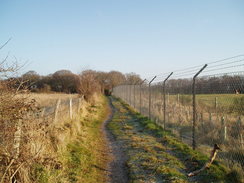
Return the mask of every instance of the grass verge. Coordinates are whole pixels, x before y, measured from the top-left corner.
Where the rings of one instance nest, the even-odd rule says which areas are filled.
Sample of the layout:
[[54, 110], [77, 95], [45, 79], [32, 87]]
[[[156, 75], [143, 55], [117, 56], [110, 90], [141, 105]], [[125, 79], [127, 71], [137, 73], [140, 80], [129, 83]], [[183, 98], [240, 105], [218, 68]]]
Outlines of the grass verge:
[[93, 183], [96, 182], [103, 183], [107, 182], [107, 178], [106, 174], [107, 164], [109, 158], [108, 156], [106, 143], [101, 130], [102, 124], [107, 118], [109, 113], [108, 101], [104, 96], [98, 99], [95, 105], [88, 104], [81, 115], [76, 125], [70, 123], [74, 123], [69, 121], [70, 125], [66, 125], [66, 127], [69, 128], [70, 137], [66, 143], [64, 148], [57, 152], [57, 159], [60, 165], [59, 167], [48, 167], [43, 164], [36, 164], [33, 168], [32, 174], [33, 173], [32, 177], [35, 177], [35, 182], [46, 183], [63, 183], [68, 182], [72, 183], [79, 182]]

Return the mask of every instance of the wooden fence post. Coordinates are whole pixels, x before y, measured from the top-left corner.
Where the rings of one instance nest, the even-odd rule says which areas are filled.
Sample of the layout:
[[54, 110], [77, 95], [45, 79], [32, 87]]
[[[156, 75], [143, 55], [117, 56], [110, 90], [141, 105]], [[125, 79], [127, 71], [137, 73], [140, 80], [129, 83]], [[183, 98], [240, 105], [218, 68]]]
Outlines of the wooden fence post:
[[237, 125], [239, 129], [238, 129], [240, 140], [241, 147], [243, 148], [244, 145], [243, 142], [244, 144], [243, 139], [242, 131], [243, 133], [242, 125], [241, 116], [239, 116], [237, 121]]
[[212, 122], [212, 113], [209, 113], [209, 122]]
[[215, 97], [215, 110], [217, 114], [218, 101], [218, 97]]
[[72, 112], [73, 112], [72, 109], [72, 98], [70, 98], [69, 107], [70, 119], [72, 120], [73, 115]]
[[227, 129], [226, 122], [224, 117], [222, 117], [221, 119], [222, 129], [223, 130], [222, 134], [223, 132], [222, 136], [224, 141], [227, 140]]
[[56, 123], [58, 115], [58, 112], [61, 100], [59, 99], [58, 99], [55, 110], [54, 123]]

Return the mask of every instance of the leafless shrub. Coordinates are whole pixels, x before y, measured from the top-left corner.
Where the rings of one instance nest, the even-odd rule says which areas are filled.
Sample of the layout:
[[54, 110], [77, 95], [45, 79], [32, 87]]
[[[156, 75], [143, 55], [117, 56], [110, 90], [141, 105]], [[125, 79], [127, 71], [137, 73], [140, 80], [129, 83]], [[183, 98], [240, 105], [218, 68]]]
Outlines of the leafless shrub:
[[[11, 95], [5, 96], [7, 95], [0, 95], [1, 101], [0, 113], [1, 117], [0, 123], [1, 135], [1, 150], [0, 154], [1, 158], [1, 182], [4, 182], [6, 180], [5, 177], [9, 179], [17, 169], [17, 168], [23, 161], [27, 159], [26, 154], [28, 153], [22, 153], [25, 151], [21, 143], [21, 138], [22, 134], [25, 130], [23, 128], [23, 117], [27, 112], [31, 110], [33, 104], [25, 102], [21, 99], [15, 99]], [[7, 100], [6, 97], [10, 97]]]
[[92, 99], [95, 94], [100, 92], [100, 86], [98, 80], [96, 78], [96, 72], [91, 70], [85, 70], [80, 74], [79, 83], [77, 87], [78, 92], [83, 95], [86, 101], [92, 102]]
[[37, 110], [34, 100], [27, 100], [26, 97], [21, 97], [17, 96], [19, 91], [19, 87], [15, 87], [17, 81], [9, 77], [20, 67], [15, 63], [8, 65], [7, 62], [7, 56], [0, 64], [0, 182], [14, 182], [21, 179], [20, 178], [23, 174], [19, 174], [23, 169], [25, 163], [27, 163], [33, 156], [28, 149], [26, 145], [29, 140], [26, 132], [30, 125], [25, 120], [25, 118], [29, 113]]

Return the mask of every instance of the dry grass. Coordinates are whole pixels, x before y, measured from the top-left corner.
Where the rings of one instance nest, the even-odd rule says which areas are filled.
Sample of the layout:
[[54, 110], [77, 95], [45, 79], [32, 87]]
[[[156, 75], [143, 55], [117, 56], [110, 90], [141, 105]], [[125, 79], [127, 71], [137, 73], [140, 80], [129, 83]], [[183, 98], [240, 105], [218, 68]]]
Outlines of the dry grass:
[[[101, 136], [100, 126], [108, 114], [107, 103], [105, 99], [98, 96], [93, 100], [97, 101], [95, 105], [83, 101], [80, 109], [78, 115], [70, 121], [69, 117], [69, 113], [60, 112], [61, 115], [55, 123], [47, 123], [48, 127], [43, 127], [47, 130], [44, 137], [39, 136], [31, 143], [36, 147], [42, 147], [37, 160], [31, 162], [32, 169], [30, 171], [30, 182], [48, 183], [63, 182], [85, 182], [89, 183], [98, 182], [106, 182], [104, 174], [106, 173], [102, 170], [106, 168], [106, 158], [104, 154], [105, 145], [104, 140]], [[76, 114], [77, 108], [74, 111]], [[37, 131], [34, 132], [38, 135]]]
[[[55, 182], [56, 180], [60, 180], [60, 182], [65, 182], [68, 178], [64, 171], [66, 169], [65, 164], [61, 157], [66, 150], [68, 145], [82, 132], [84, 133], [81, 120], [90, 113], [89, 109], [92, 105], [84, 101], [78, 102], [79, 95], [57, 94], [36, 94], [28, 93], [26, 94], [19, 94], [12, 97], [2, 97], [3, 99], [23, 100], [24, 102], [33, 101], [32, 99], [36, 100], [40, 107], [47, 106], [44, 115], [42, 115], [42, 108], [40, 112], [38, 107], [35, 111], [26, 113], [21, 125], [22, 128], [21, 139], [18, 156], [19, 158], [15, 160], [14, 164], [8, 161], [9, 158], [5, 158], [5, 154], [0, 152], [0, 177], [2, 177], [8, 165], [9, 165], [11, 171], [1, 181], [16, 180], [23, 182]], [[2, 141], [2, 138], [11, 147], [14, 141], [13, 137], [14, 137], [13, 133], [16, 131], [15, 126], [15, 121], [10, 119], [13, 124], [9, 129], [13, 129], [13, 132], [8, 132], [4, 126], [4, 131], [0, 131], [0, 145]], [[73, 100], [73, 120], [70, 119], [69, 106], [64, 102], [70, 98], [77, 98], [77, 100]], [[57, 115], [57, 120], [54, 120], [55, 106], [58, 99], [61, 99], [61, 103]], [[6, 104], [14, 105], [8, 100], [5, 104], [2, 109], [7, 112]], [[2, 137], [5, 133], [10, 137], [9, 141]], [[8, 151], [13, 154], [12, 148]], [[15, 108], [10, 108], [11, 111], [16, 108], [16, 105]], [[4, 148], [0, 148], [1, 152]], [[0, 123], [3, 125], [6, 123]], [[78, 105], [80, 109], [79, 111]], [[13, 178], [9, 177], [13, 176]]]
[[77, 94], [71, 94], [55, 93], [48, 94], [44, 93], [31, 93], [29, 94], [21, 94], [21, 96], [24, 95], [24, 96], [28, 95], [28, 98], [31, 99], [35, 99], [38, 105], [43, 106], [51, 106], [55, 105], [58, 99], [64, 100], [72, 98], [77, 98], [80, 96]]

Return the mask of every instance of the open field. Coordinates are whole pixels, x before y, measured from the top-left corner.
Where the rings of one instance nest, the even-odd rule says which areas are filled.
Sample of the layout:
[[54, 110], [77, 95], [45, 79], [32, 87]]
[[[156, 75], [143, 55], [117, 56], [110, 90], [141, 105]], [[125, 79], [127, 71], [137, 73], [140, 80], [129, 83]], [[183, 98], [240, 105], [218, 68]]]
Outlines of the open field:
[[80, 96], [77, 94], [72, 94], [56, 93], [49, 93], [51, 94], [43, 93], [31, 93], [29, 94], [23, 94], [24, 96], [25, 97], [31, 100], [32, 99], [36, 100], [37, 104], [41, 106], [41, 107], [46, 106], [52, 106], [56, 104], [58, 99], [62, 100], [66, 100], [72, 98], [72, 99], [77, 98]]
[[[196, 94], [196, 99], [198, 103], [206, 106], [211, 108], [218, 107], [227, 108], [225, 109], [232, 107], [235, 102], [240, 99], [244, 97], [244, 94]], [[193, 95], [188, 95], [181, 94], [177, 95], [169, 95], [169, 101], [176, 102], [178, 101], [184, 104], [185, 101], [185, 104], [190, 104], [191, 106], [192, 96]]]
[[[235, 102], [235, 101], [240, 99], [244, 97], [244, 94], [196, 94], [196, 98], [197, 102], [198, 102], [205, 105], [209, 107], [215, 107], [215, 105], [227, 108], [232, 106]], [[166, 102], [180, 103], [190, 105], [192, 104], [192, 95], [190, 94], [173, 94], [167, 93], [166, 96]], [[162, 101], [162, 91], [161, 93], [157, 91], [152, 91], [152, 101], [157, 100], [157, 101], [161, 99]], [[149, 93], [148, 92], [144, 92], [143, 95], [144, 100], [148, 100]], [[138, 93], [140, 92], [137, 92], [137, 97], [136, 95], [137, 102], [139, 98]], [[132, 95], [132, 101], [133, 99], [134, 95], [133, 97]]]

